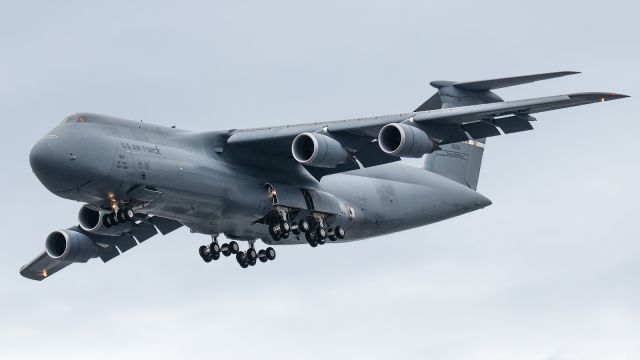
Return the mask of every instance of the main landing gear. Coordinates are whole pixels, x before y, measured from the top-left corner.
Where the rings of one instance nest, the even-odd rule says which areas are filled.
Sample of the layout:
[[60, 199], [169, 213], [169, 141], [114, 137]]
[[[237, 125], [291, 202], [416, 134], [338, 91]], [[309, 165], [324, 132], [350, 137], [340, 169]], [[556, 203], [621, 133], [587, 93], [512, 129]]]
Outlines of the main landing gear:
[[102, 221], [105, 227], [109, 228], [118, 224], [133, 221], [135, 213], [130, 207], [125, 207], [106, 214], [102, 216]]
[[274, 249], [270, 247], [256, 251], [253, 240], [250, 243], [249, 249], [245, 252], [240, 251], [238, 243], [233, 241], [219, 245], [217, 240], [217, 236], [213, 235], [212, 238], [212, 242], [209, 246], [204, 245], [199, 247], [199, 253], [202, 259], [207, 263], [211, 262], [213, 260], [218, 260], [221, 256], [221, 254], [227, 257], [233, 254], [236, 254], [236, 259], [242, 268], [245, 268], [256, 265], [257, 261], [264, 262], [275, 259], [276, 253]]
[[316, 225], [312, 231], [305, 232], [305, 237], [307, 241], [311, 247], [316, 247], [319, 245], [324, 245], [327, 238], [331, 241], [335, 241], [339, 239], [344, 239], [346, 235], [346, 231], [341, 226], [337, 226], [334, 228], [326, 228], [321, 224]]
[[288, 223], [284, 217], [278, 217], [273, 219], [269, 226], [269, 233], [274, 241], [279, 241], [288, 238], [291, 231], [295, 236], [304, 233], [306, 239], [310, 246], [314, 247], [325, 244], [325, 240], [335, 241], [339, 239], [344, 239], [346, 235], [345, 229], [340, 226], [332, 228], [326, 226], [321, 216], [316, 216], [312, 215], [297, 222]]

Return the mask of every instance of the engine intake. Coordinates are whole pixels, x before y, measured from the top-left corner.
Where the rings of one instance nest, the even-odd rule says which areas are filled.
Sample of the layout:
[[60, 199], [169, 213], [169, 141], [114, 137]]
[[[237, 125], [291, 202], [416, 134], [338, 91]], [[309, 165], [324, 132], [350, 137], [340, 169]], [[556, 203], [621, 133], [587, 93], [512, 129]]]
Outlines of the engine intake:
[[88, 236], [78, 232], [70, 230], [59, 230], [51, 233], [47, 236], [45, 243], [45, 248], [47, 253], [50, 257], [61, 261], [72, 262], [87, 262], [88, 260], [99, 256], [99, 248]]
[[385, 125], [380, 131], [378, 138], [378, 143], [381, 149], [386, 153], [393, 156], [404, 157], [413, 157], [417, 158], [434, 151], [436, 146], [426, 133], [418, 128], [407, 124], [399, 123], [393, 123]]
[[345, 163], [349, 157], [349, 153], [345, 150], [340, 142], [328, 136], [316, 133], [301, 133], [295, 137], [292, 143], [292, 154], [296, 161], [302, 164], [317, 167], [330, 168], [334, 168], [340, 164]]

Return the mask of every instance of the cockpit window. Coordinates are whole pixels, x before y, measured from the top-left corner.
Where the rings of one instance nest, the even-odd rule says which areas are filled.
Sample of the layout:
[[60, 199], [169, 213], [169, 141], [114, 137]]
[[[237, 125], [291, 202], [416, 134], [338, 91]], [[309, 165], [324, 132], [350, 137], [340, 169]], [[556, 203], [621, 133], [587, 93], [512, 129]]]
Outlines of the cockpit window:
[[77, 122], [78, 123], [86, 123], [90, 122], [87, 116], [74, 114], [75, 115], [71, 115], [64, 119], [63, 122], [65, 124]]

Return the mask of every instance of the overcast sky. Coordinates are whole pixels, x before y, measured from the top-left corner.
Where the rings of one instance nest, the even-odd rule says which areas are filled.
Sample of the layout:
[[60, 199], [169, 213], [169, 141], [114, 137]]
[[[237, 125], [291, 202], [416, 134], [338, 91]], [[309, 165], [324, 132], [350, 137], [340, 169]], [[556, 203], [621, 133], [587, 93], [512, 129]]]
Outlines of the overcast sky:
[[[0, 359], [212, 359], [317, 359], [338, 358], [585, 360], [640, 359], [640, 260], [638, 168], [640, 73], [638, 1], [504, 1], [214, 2], [111, 1], [93, 5], [86, 1], [0, 1], [0, 117], [3, 125], [2, 228], [0, 255]], [[327, 120], [410, 111], [434, 93], [427, 83], [436, 79], [461, 81], [573, 69], [584, 74], [497, 91], [505, 100], [582, 91], [616, 91], [636, 96], [629, 99], [540, 114], [533, 131], [488, 140], [478, 190], [494, 201], [492, 207], [430, 226], [365, 241], [314, 248], [302, 245], [279, 248], [277, 261], [242, 270], [232, 258], [205, 265], [196, 252], [209, 238], [183, 230], [148, 241], [106, 265], [98, 260], [69, 267], [42, 283], [21, 278], [17, 269], [42, 251], [48, 232], [74, 225], [80, 204], [54, 197], [37, 180], [29, 167], [28, 154], [33, 144], [71, 112], [90, 111], [199, 131]]]

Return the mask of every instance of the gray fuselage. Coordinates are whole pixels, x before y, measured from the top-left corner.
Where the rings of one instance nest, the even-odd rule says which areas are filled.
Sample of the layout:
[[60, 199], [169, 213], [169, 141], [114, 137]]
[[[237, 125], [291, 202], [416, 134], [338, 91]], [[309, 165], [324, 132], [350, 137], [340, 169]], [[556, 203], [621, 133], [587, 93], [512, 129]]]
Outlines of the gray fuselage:
[[[194, 133], [177, 129], [98, 115], [87, 114], [65, 121], [51, 131], [33, 147], [30, 156], [31, 167], [38, 178], [51, 192], [61, 197], [105, 208], [109, 206], [109, 199], [136, 200], [139, 206], [138, 212], [177, 220], [195, 232], [214, 235], [223, 234], [230, 238], [246, 240], [259, 239], [271, 244], [267, 226], [259, 221], [273, 211], [276, 205], [266, 186], [271, 183], [287, 206], [294, 207], [299, 202], [301, 188], [319, 194], [316, 203], [326, 200], [330, 215], [327, 220], [331, 226], [341, 225], [348, 234], [344, 241], [357, 240], [429, 224], [481, 208], [491, 204], [487, 198], [466, 186], [426, 170], [397, 163], [387, 164], [325, 176], [319, 182], [292, 158], [275, 170], [272, 164], [265, 164], [263, 168], [244, 164], [242, 159], [225, 151], [223, 140], [225, 132]], [[311, 208], [297, 212], [301, 217]], [[294, 238], [289, 243], [304, 242]], [[287, 198], [291, 198], [291, 205], [285, 203]], [[249, 152], [242, 157], [252, 157]]]

